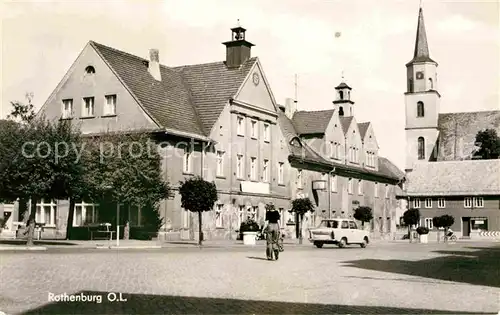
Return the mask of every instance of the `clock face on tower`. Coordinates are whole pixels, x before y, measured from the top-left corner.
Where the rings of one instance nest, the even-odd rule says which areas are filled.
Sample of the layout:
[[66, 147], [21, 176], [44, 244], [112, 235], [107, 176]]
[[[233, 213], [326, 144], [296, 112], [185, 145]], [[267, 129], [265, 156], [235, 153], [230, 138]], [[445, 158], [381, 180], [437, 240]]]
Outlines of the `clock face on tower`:
[[259, 77], [258, 73], [254, 72], [256, 73], [253, 73], [252, 80], [253, 78], [253, 83], [256, 85], [258, 85], [260, 81], [260, 77]]
[[423, 72], [420, 72], [420, 71], [416, 73], [416, 79], [417, 79], [419, 80], [424, 78], [424, 76]]

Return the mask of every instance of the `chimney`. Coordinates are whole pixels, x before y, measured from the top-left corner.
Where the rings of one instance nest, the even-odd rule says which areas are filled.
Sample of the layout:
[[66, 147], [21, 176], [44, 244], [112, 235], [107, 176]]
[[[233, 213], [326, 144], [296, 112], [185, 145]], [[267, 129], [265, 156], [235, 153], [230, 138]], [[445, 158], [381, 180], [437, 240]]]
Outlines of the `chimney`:
[[149, 52], [150, 59], [148, 65], [148, 70], [155, 80], [160, 81], [161, 81], [161, 76], [159, 58], [159, 50], [157, 49], [150, 49]]
[[251, 56], [251, 47], [255, 45], [245, 40], [245, 34], [246, 30], [238, 24], [237, 27], [231, 29], [232, 33], [232, 40], [227, 42], [222, 43], [226, 46], [226, 66], [230, 68], [235, 68], [240, 66], [248, 60]]
[[297, 102], [291, 98], [286, 98], [285, 103], [285, 115], [290, 119], [294, 118], [293, 117], [293, 116], [297, 110]]

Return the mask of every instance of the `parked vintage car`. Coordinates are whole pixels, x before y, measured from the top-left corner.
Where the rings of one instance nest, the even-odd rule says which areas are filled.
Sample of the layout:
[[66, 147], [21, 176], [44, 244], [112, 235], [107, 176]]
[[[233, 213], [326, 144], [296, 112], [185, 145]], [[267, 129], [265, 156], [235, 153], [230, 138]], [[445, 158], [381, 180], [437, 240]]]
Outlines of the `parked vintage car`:
[[320, 224], [317, 228], [311, 228], [309, 231], [309, 239], [316, 247], [321, 248], [325, 244], [335, 244], [342, 248], [351, 244], [359, 244], [363, 249], [369, 244], [369, 235], [368, 231], [358, 229], [356, 222], [350, 219], [337, 218], [337, 219], [322, 220]]

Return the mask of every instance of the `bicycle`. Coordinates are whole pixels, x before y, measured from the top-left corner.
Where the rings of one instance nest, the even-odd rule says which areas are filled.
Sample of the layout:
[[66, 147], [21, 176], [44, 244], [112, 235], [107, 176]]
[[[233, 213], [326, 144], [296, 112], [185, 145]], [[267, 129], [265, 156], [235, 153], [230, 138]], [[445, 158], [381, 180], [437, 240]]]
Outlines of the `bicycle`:
[[[450, 235], [452, 236], [448, 236], [448, 241], [451, 242], [456, 242], [457, 240], [457, 238], [455, 234]], [[446, 242], [446, 235], [445, 235], [440, 239], [444, 242]]]

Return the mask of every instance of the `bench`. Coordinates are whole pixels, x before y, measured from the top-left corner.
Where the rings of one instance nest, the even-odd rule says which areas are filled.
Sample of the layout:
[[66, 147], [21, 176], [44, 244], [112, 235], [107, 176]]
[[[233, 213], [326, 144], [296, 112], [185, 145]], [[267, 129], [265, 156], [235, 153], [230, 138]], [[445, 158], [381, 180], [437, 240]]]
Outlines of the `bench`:
[[113, 231], [97, 230], [93, 230], [95, 231], [91, 231], [90, 239], [93, 240], [113, 240], [113, 235], [117, 232]]
[[116, 232], [111, 230], [110, 229], [111, 224], [107, 223], [101, 223], [101, 224], [89, 226], [90, 234], [90, 240], [104, 239], [109, 240], [107, 239], [112, 240], [113, 236]]

